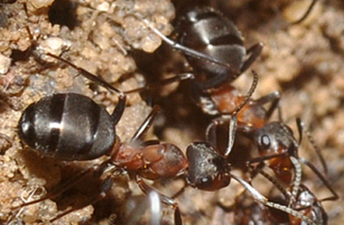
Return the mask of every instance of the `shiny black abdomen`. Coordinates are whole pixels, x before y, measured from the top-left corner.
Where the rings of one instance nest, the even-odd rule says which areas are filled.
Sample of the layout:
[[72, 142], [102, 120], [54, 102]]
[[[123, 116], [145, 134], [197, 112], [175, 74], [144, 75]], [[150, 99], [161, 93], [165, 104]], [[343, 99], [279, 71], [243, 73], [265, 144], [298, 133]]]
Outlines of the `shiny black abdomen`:
[[188, 12], [180, 19], [176, 28], [179, 34], [179, 40], [180, 44], [217, 59], [230, 65], [231, 69], [227, 67], [208, 62], [204, 60], [193, 57], [187, 57], [188, 60], [192, 67], [198, 72], [203, 74], [208, 77], [219, 76], [221, 73], [221, 78], [218, 82], [230, 81], [237, 78], [233, 76], [232, 71], [240, 71], [245, 61], [246, 55], [246, 50], [243, 45], [243, 38], [240, 32], [234, 24], [225, 16], [211, 8], [204, 7], [194, 9]]
[[46, 156], [68, 161], [73, 160], [90, 160], [101, 156], [107, 153], [111, 148], [115, 141], [115, 129], [111, 117], [107, 111], [98, 105], [88, 97], [79, 94], [71, 93], [65, 94], [56, 94], [42, 99], [28, 106], [21, 116], [18, 127], [20, 139], [30, 147], [39, 151]]

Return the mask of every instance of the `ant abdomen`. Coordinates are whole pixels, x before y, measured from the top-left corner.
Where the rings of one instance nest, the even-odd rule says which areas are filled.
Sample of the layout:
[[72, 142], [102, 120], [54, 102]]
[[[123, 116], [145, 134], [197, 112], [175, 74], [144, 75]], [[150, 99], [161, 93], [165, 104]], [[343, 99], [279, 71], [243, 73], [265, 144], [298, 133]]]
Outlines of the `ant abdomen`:
[[[213, 9], [204, 7], [205, 8], [197, 8], [190, 11], [182, 18], [180, 23], [185, 23], [185, 25], [181, 25], [181, 29], [180, 36], [180, 43], [185, 46], [213, 57], [229, 64], [230, 64], [233, 70], [239, 71], [245, 62], [244, 57], [246, 54], [246, 50], [243, 45], [243, 38], [240, 32], [234, 24], [229, 19]], [[222, 66], [196, 59], [193, 57], [188, 57], [190, 64], [199, 72], [203, 72], [214, 76], [218, 74], [229, 74], [228, 68]], [[216, 32], [213, 31], [216, 26]]]
[[69, 161], [76, 160], [89, 160], [97, 158], [105, 154], [110, 151], [116, 138], [115, 129], [110, 114], [104, 109], [88, 97], [74, 93], [55, 94], [44, 98], [37, 102], [31, 104], [23, 113], [19, 121], [18, 127], [21, 140], [31, 148], [40, 151], [44, 156], [53, 157], [59, 160]]

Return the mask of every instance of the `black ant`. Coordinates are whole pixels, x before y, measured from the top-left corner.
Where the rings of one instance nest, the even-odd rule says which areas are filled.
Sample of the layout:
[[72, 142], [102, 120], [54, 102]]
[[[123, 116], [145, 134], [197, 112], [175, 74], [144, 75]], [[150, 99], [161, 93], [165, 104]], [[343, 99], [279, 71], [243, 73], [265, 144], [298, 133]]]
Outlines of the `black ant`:
[[230, 20], [219, 12], [209, 7], [198, 7], [189, 11], [179, 19], [176, 29], [179, 34], [178, 43], [168, 38], [161, 33], [146, 20], [134, 15], [136, 17], [140, 19], [157, 35], [174, 48], [184, 53], [195, 72], [197, 78], [195, 83], [198, 90], [204, 91], [218, 87], [237, 78], [242, 73], [247, 70], [260, 54], [263, 44], [259, 43], [246, 50], [243, 44], [243, 38], [240, 32]]
[[[145, 120], [129, 142], [121, 142], [115, 131], [115, 127], [122, 115], [126, 104], [126, 94], [92, 74], [59, 57], [47, 52], [46, 54], [67, 64], [78, 70], [81, 75], [118, 94], [119, 98], [117, 106], [111, 114], [86, 96], [74, 93], [55, 94], [44, 98], [28, 106], [20, 118], [18, 127], [20, 139], [31, 148], [39, 151], [42, 155], [62, 161], [77, 161], [94, 159], [104, 155], [111, 156], [102, 163], [84, 171], [61, 187], [38, 200], [22, 204], [20, 207], [33, 204], [60, 194], [79, 181], [88, 174], [93, 173], [101, 175], [111, 164], [115, 167], [111, 171], [126, 171], [134, 177], [142, 190], [147, 193], [152, 189], [141, 180], [141, 176], [147, 179], [168, 178], [175, 178], [184, 171], [187, 166], [186, 158], [180, 149], [174, 145], [155, 141], [142, 142], [140, 140], [152, 124], [154, 118], [159, 110], [159, 107], [154, 107], [152, 112]], [[102, 199], [111, 186], [111, 175], [107, 171], [100, 190], [101, 194], [66, 211], [55, 217], [53, 221], [72, 211], [89, 205]], [[173, 200], [165, 197], [161, 200], [170, 204], [174, 204]]]
[[[200, 6], [188, 10], [181, 16], [177, 19], [176, 26], [177, 42], [165, 36], [147, 20], [142, 18], [138, 15], [133, 15], [145, 23], [151, 30], [168, 44], [185, 54], [187, 59], [194, 71], [196, 76], [195, 88], [199, 91], [205, 92], [213, 88], [218, 88], [227, 83], [230, 83], [249, 68], [255, 61], [262, 51], [263, 43], [260, 42], [247, 49], [244, 46], [244, 39], [236, 26], [228, 18], [218, 11], [210, 7]], [[289, 25], [295, 25], [304, 21], [308, 16], [314, 7], [317, 0], [312, 0], [312, 2], [302, 17], [290, 23]]]

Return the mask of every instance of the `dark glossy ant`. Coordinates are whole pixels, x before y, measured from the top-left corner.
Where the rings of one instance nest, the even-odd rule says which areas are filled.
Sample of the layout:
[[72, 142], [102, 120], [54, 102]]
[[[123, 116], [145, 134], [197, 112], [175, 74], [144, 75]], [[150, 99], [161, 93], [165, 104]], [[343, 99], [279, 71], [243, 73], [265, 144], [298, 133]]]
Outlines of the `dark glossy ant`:
[[[126, 105], [126, 94], [92, 74], [59, 57], [46, 52], [46, 55], [59, 60], [78, 70], [81, 75], [119, 95], [118, 103], [114, 111], [110, 114], [88, 97], [74, 93], [55, 94], [44, 98], [28, 106], [21, 116], [18, 126], [20, 139], [31, 148], [39, 151], [42, 155], [62, 161], [83, 160], [90, 160], [109, 154], [109, 158], [102, 163], [84, 171], [61, 187], [38, 200], [22, 204], [17, 208], [33, 204], [60, 194], [79, 181], [88, 174], [93, 173], [105, 176], [100, 190], [101, 194], [66, 211], [55, 217], [53, 221], [72, 211], [94, 203], [105, 197], [106, 192], [110, 189], [112, 174], [106, 171], [109, 167], [114, 166], [110, 171], [125, 171], [135, 178], [139, 186], [146, 194], [152, 189], [140, 178], [152, 179], [177, 177], [187, 168], [187, 160], [181, 150], [173, 144], [162, 144], [158, 141], [141, 142], [142, 138], [152, 124], [154, 118], [159, 111], [159, 107], [154, 107], [153, 110], [145, 120], [129, 142], [121, 142], [115, 131], [115, 127], [122, 115]], [[173, 200], [165, 196], [162, 200], [170, 204], [174, 204]]]
[[176, 29], [179, 35], [178, 43], [168, 38], [161, 33], [146, 20], [136, 16], [140, 19], [156, 34], [175, 49], [179, 50], [185, 54], [190, 64], [194, 70], [197, 78], [195, 83], [198, 90], [204, 91], [209, 89], [218, 87], [237, 78], [242, 73], [247, 70], [260, 54], [263, 44], [259, 43], [246, 50], [243, 44], [243, 38], [240, 32], [230, 20], [219, 12], [209, 7], [198, 7], [189, 11], [183, 16], [179, 18]]

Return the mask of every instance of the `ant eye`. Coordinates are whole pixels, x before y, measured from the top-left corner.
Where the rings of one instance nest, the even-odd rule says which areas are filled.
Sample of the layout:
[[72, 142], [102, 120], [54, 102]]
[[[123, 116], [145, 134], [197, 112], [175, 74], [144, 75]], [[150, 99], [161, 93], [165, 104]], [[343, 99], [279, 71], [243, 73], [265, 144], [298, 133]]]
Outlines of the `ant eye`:
[[202, 185], [206, 185], [210, 183], [211, 183], [212, 179], [211, 176], [206, 176], [208, 177], [203, 177], [201, 180]]
[[260, 147], [265, 148], [265, 149], [269, 148], [271, 143], [270, 139], [268, 135], [262, 135], [260, 141]]

